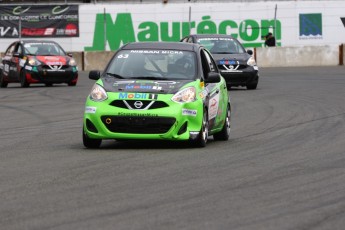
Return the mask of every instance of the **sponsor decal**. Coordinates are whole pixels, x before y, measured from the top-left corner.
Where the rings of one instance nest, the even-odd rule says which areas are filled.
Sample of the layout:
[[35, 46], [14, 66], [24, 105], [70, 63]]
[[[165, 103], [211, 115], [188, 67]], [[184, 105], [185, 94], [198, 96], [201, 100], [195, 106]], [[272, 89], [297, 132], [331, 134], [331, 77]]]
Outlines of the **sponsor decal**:
[[21, 6], [13, 6], [9, 5], [0, 7], [0, 37], [11, 38], [18, 38], [20, 34], [23, 37], [79, 37], [79, 6], [75, 5], [64, 6], [58, 5], [43, 5]]
[[54, 34], [55, 28], [24, 28], [21, 30], [21, 34], [22, 36], [33, 37], [38, 37], [53, 36]]
[[299, 39], [302, 40], [323, 39], [322, 28], [322, 14], [320, 13], [312, 13], [310, 14], [300, 14], [299, 17]]
[[124, 88], [127, 89], [152, 89], [152, 86], [148, 85], [128, 85]]
[[156, 100], [158, 97], [159, 96], [155, 94], [143, 93], [134, 93], [120, 92], [119, 95], [119, 99], [147, 99]]
[[32, 70], [32, 66], [30, 66], [27, 65], [26, 64], [25, 69], [31, 71]]
[[19, 35], [19, 33], [16, 27], [10, 27], [0, 26], [0, 37], [18, 37]]
[[126, 84], [132, 84], [136, 81], [130, 80], [132, 81], [115, 81], [113, 85], [114, 86], [116, 86]]
[[206, 97], [208, 93], [209, 92], [205, 89], [203, 90], [199, 93], [200, 98], [202, 99], [206, 98]]
[[131, 113], [119, 112], [118, 115], [121, 116], [128, 116], [143, 117], [158, 117], [158, 114], [144, 113]]
[[[142, 21], [138, 18], [133, 19], [131, 13], [124, 12], [115, 14], [115, 20], [110, 13], [100, 13], [96, 14], [93, 42], [92, 46], [84, 47], [84, 51], [101, 51], [105, 50], [104, 42], [106, 41], [111, 50], [118, 50], [121, 45], [126, 43], [140, 41], [144, 42], [151, 41], [178, 41], [182, 38], [190, 34], [190, 30], [194, 30], [198, 34], [228, 34], [231, 30], [231, 35], [235, 38], [242, 39], [242, 44], [246, 47], [264, 47], [264, 42], [261, 36], [265, 36], [271, 29], [275, 28], [275, 36], [278, 44], [280, 44], [281, 36], [281, 24], [280, 20], [268, 19], [257, 20], [251, 19], [246, 19], [241, 21], [237, 21], [228, 19], [216, 22], [212, 20], [210, 15], [203, 16], [197, 21], [176, 21], [172, 22], [166, 21], [159, 22], [147, 21]], [[136, 52], [145, 52], [142, 50]], [[105, 27], [108, 29], [104, 32]]]
[[215, 118], [218, 112], [219, 98], [219, 94], [217, 94], [209, 100], [209, 119]]
[[226, 69], [225, 70], [221, 70], [221, 72], [243, 72], [239, 70], [238, 71], [239, 65], [239, 61], [229, 60], [223, 60], [218, 62], [220, 63], [218, 64], [224, 65], [222, 66]]
[[233, 65], [238, 64], [238, 60], [237, 62], [233, 60], [222, 60], [218, 62], [220, 63], [218, 64], [223, 65]]
[[153, 83], [161, 85], [174, 85], [180, 82], [170, 81], [156, 81]]
[[19, 66], [23, 67], [25, 65], [26, 61], [25, 59], [20, 59], [19, 62]]
[[7, 64], [4, 65], [4, 70], [5, 72], [9, 72], [9, 65]]
[[61, 62], [46, 62], [46, 64], [51, 66], [56, 65], [60, 66], [63, 65]]
[[182, 109], [182, 115], [191, 116], [196, 116], [197, 114], [197, 110]]
[[229, 41], [234, 39], [228, 38], [199, 38], [196, 40], [200, 41], [211, 40], [211, 41], [220, 40], [225, 40]]
[[96, 113], [97, 107], [86, 106], [85, 109], [85, 113], [89, 113], [93, 114]]
[[183, 51], [166, 50], [131, 50], [130, 53], [138, 53], [142, 54], [140, 53], [147, 54], [172, 54], [183, 55]]
[[54, 15], [59, 14], [61, 14], [65, 12], [69, 9], [69, 6], [65, 7], [67, 8], [61, 9], [61, 6], [57, 6], [52, 9], [52, 14], [56, 14]]
[[26, 9], [22, 9], [22, 6], [18, 6], [14, 8], [12, 12], [14, 16], [15, 15], [21, 15], [28, 11], [31, 7], [27, 7]]

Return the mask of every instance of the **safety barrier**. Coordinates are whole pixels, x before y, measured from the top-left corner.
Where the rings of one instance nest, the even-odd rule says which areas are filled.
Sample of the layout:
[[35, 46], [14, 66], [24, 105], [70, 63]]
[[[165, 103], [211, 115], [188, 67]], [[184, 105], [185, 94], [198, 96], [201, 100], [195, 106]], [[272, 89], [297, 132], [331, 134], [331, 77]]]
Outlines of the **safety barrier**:
[[[306, 66], [327, 66], [344, 65], [345, 55], [345, 48], [343, 44], [336, 46], [312, 46], [290, 47], [266, 47], [254, 48], [254, 52], [255, 58], [259, 67], [283, 67]], [[96, 69], [103, 70], [115, 52], [116, 51], [100, 51], [86, 52], [72, 52], [73, 57], [75, 58], [78, 65], [78, 69], [82, 71], [88, 71]]]

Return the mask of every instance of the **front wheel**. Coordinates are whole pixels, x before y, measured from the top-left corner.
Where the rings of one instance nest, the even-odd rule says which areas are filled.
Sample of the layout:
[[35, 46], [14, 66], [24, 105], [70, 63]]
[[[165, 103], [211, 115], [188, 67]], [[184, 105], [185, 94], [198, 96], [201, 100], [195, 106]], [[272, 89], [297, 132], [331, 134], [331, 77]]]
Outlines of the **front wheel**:
[[84, 130], [83, 129], [82, 135], [83, 139], [83, 143], [86, 148], [93, 148], [91, 149], [99, 148], [102, 142], [102, 139], [93, 139], [88, 137]]
[[214, 140], [220, 140], [224, 141], [228, 140], [230, 136], [231, 126], [231, 112], [230, 105], [228, 105], [227, 112], [224, 123], [222, 130], [220, 132], [213, 134]]
[[208, 120], [208, 116], [207, 111], [208, 110], [204, 109], [202, 122], [202, 126], [198, 137], [196, 141], [195, 140], [195, 145], [198, 147], [205, 147], [207, 143], [208, 137], [208, 127], [209, 125]]
[[246, 86], [248, 90], [255, 90], [257, 87], [258, 83], [252, 83], [250, 84], [249, 84]]
[[2, 88], [6, 88], [8, 84], [8, 82], [6, 82], [2, 73], [2, 70], [0, 73], [0, 87]]
[[26, 78], [26, 71], [23, 69], [20, 74], [20, 81], [21, 87], [25, 88], [30, 86], [29, 85], [29, 84]]
[[76, 86], [77, 83], [75, 82], [70, 82], [69, 81], [68, 86]]

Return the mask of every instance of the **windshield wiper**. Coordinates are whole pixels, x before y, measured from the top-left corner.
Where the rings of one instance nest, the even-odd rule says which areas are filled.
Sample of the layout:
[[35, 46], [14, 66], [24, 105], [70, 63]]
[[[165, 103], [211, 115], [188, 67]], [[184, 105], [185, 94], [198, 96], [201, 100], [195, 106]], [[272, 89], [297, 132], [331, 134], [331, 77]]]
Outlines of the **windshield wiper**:
[[117, 78], [121, 79], [125, 79], [125, 78], [117, 74], [111, 73], [106, 73], [107, 75]]

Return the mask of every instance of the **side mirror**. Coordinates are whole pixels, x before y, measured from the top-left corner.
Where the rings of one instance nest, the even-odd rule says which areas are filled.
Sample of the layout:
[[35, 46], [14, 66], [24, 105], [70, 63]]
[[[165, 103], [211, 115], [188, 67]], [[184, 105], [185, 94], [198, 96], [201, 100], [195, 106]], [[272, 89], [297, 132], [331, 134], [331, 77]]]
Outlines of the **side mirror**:
[[216, 83], [220, 82], [221, 78], [220, 79], [220, 74], [216, 72], [209, 72], [206, 79], [205, 78], [205, 83]]
[[73, 57], [73, 54], [71, 53], [67, 53], [67, 56], [72, 57]]
[[13, 53], [14, 58], [15, 57], [22, 58], [23, 56], [23, 55], [17, 52]]
[[100, 71], [96, 70], [93, 70], [89, 72], [89, 79], [93, 80], [97, 80], [100, 79]]
[[251, 50], [247, 50], [247, 52], [249, 55], [253, 55], [253, 51]]

